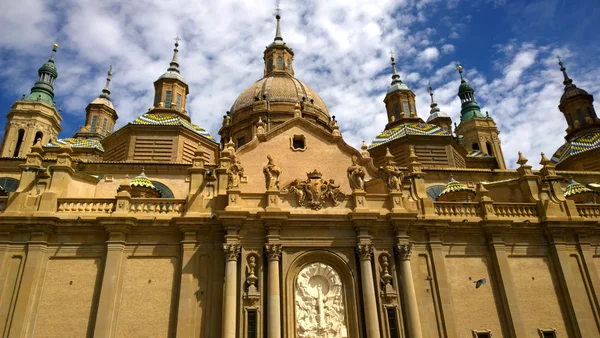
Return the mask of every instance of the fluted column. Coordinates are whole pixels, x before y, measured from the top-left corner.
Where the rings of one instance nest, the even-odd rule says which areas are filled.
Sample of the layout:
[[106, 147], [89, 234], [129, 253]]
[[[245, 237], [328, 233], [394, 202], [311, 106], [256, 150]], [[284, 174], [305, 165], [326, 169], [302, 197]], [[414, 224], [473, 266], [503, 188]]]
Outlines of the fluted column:
[[266, 244], [266, 251], [268, 258], [268, 275], [267, 310], [267, 338], [277, 338], [281, 337], [281, 320], [280, 297], [280, 283], [279, 262], [281, 255], [281, 244]]
[[418, 308], [418, 304], [414, 286], [410, 258], [412, 250], [412, 244], [397, 244], [397, 251], [400, 261], [401, 268], [403, 301], [405, 302], [405, 307], [408, 320], [407, 322], [409, 331], [409, 337], [418, 338], [422, 337], [422, 332]]
[[225, 272], [224, 299], [223, 326], [222, 333], [224, 338], [236, 338], [236, 328], [237, 292], [236, 288], [237, 282], [237, 262], [240, 252], [240, 246], [236, 244], [224, 244], [224, 252], [226, 261]]
[[365, 315], [367, 338], [379, 338], [380, 334], [378, 318], [378, 310], [376, 302], [375, 287], [374, 283], [371, 259], [373, 251], [373, 248], [371, 244], [359, 244], [357, 250], [360, 258], [363, 296], [364, 309]]

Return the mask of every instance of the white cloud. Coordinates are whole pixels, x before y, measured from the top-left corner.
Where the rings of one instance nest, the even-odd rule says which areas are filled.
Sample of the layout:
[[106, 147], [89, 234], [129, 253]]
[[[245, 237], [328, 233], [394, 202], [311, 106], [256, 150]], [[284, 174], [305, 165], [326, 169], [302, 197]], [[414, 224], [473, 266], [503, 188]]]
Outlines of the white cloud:
[[441, 48], [442, 53], [447, 54], [451, 53], [455, 51], [455, 46], [451, 44], [444, 44]]
[[448, 37], [451, 39], [459, 39], [460, 35], [455, 31], [451, 33]]
[[440, 54], [437, 48], [435, 47], [428, 47], [419, 54], [419, 59], [424, 62], [429, 62], [437, 60]]

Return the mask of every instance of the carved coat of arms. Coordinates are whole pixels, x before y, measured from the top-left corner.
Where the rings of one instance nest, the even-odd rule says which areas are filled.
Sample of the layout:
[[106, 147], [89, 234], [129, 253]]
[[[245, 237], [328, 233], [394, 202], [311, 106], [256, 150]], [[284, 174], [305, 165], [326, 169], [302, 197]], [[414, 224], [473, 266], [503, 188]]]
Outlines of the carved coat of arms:
[[307, 179], [303, 181], [296, 179], [289, 186], [289, 192], [295, 195], [299, 205], [309, 207], [314, 210], [321, 210], [327, 201], [334, 206], [340, 205], [339, 197], [343, 199], [344, 195], [340, 190], [340, 185], [336, 184], [334, 179], [326, 180], [322, 179], [322, 174], [315, 169], [313, 172], [307, 173]]

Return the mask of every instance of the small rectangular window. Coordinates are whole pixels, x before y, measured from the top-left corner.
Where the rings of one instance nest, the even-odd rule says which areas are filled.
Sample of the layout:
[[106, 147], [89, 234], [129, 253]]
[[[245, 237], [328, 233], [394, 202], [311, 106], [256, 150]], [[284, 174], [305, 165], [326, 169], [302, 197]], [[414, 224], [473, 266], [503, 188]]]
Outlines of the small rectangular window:
[[394, 111], [394, 116], [396, 119], [396, 120], [400, 118], [400, 108], [398, 103], [394, 103], [393, 107]]
[[237, 148], [239, 148], [245, 144], [245, 137], [239, 137], [241, 138], [237, 138]]
[[91, 132], [96, 132], [98, 121], [98, 117], [99, 116], [95, 115], [92, 117], [91, 128]]
[[398, 328], [396, 322], [396, 313], [394, 308], [387, 308], [386, 310], [387, 314], [388, 322], [390, 337], [393, 338], [398, 338]]
[[106, 135], [107, 122], [108, 122], [107, 118], [104, 118], [102, 128], [102, 132], [100, 132], [104, 135]]
[[177, 94], [176, 103], [176, 110], [180, 111], [181, 109], [182, 100], [182, 96], [181, 94]]
[[403, 112], [405, 116], [409, 116], [410, 115], [409, 104], [407, 101], [404, 101], [403, 104]]
[[487, 330], [473, 330], [473, 337], [476, 338], [491, 338], [491, 331]]
[[248, 325], [247, 338], [257, 338], [257, 315], [256, 310], [248, 310], [247, 314], [248, 316]]
[[540, 334], [541, 338], [556, 338], [556, 331], [553, 329], [538, 329], [538, 330]]
[[585, 122], [585, 118], [581, 110], [579, 109], [578, 108], [576, 112], [578, 120], [581, 126], [585, 125], [586, 121]]
[[166, 91], [166, 95], [164, 105], [165, 108], [169, 108], [171, 107], [172, 91]]
[[161, 102], [161, 93], [159, 92], [158, 91], [155, 95], [154, 103], [154, 107], [158, 107], [160, 102]]

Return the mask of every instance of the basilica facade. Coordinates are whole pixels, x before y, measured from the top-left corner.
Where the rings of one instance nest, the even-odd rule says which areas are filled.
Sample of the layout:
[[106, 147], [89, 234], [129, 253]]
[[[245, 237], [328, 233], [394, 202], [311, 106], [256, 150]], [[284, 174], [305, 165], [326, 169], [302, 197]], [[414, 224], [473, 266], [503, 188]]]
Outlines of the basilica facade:
[[70, 138], [60, 138], [62, 117], [54, 105], [57, 45], [41, 68], [31, 93], [11, 105], [0, 151], [0, 327], [3, 337], [264, 337], [333, 338], [600, 337], [600, 123], [593, 106], [593, 96], [576, 86], [560, 61], [565, 93], [557, 99], [558, 109], [547, 118], [566, 118], [566, 143], [550, 156], [540, 155], [541, 170], [535, 170], [520, 153], [517, 170], [507, 169], [493, 112], [481, 112], [474, 90], [458, 67], [457, 94], [462, 106], [460, 122], [455, 124], [435, 101], [432, 87], [430, 114], [416, 111], [415, 94], [401, 79], [392, 56], [391, 81], [381, 108], [389, 120], [372, 142], [356, 150], [345, 142], [338, 123], [318, 94], [294, 75], [294, 51], [282, 38], [278, 14], [274, 41], [264, 49], [264, 76], [241, 93], [223, 119], [218, 140], [192, 122], [185, 105], [190, 89], [179, 66], [177, 42], [168, 70], [154, 82], [155, 94], [149, 110], [115, 131], [118, 115], [110, 95], [111, 70], [101, 94], [87, 105], [84, 125]]

